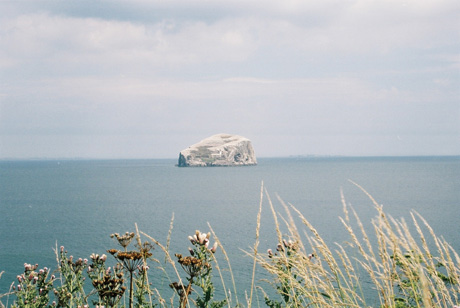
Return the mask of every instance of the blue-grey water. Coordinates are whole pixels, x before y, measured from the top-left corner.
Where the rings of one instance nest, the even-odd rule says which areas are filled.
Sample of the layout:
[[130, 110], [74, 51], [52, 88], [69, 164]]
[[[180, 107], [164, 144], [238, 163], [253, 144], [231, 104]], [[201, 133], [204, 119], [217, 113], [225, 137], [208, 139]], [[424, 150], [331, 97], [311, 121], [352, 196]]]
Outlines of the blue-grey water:
[[[4, 271], [0, 284], [0, 293], [6, 292], [17, 275], [21, 273], [25, 262], [56, 269], [56, 263], [53, 247], [62, 245], [75, 257], [87, 258], [94, 252], [101, 254], [111, 248], [116, 248], [115, 242], [108, 236], [115, 232], [134, 231], [136, 222], [140, 230], [165, 244], [173, 213], [174, 217], [170, 248], [171, 253], [187, 253], [188, 237], [197, 229], [208, 232], [208, 222], [226, 248], [236, 280], [240, 301], [244, 296], [244, 291], [250, 288], [252, 261], [242, 250], [249, 251], [255, 240], [256, 221], [259, 205], [261, 181], [268, 191], [278, 211], [282, 211], [277, 195], [287, 203], [295, 205], [313, 224], [329, 243], [342, 242], [348, 239], [338, 219], [342, 214], [341, 187], [347, 200], [351, 204], [368, 226], [376, 213], [369, 200], [349, 179], [362, 185], [384, 208], [389, 215], [410, 219], [410, 211], [414, 209], [427, 219], [438, 235], [442, 235], [456, 250], [460, 252], [460, 157], [377, 157], [373, 158], [260, 158], [258, 166], [226, 168], [177, 168], [175, 160], [120, 160], [0, 161], [0, 272]], [[271, 212], [264, 196], [261, 226], [260, 251], [276, 247], [277, 241]], [[165, 291], [170, 281], [158, 272], [152, 271], [154, 286]], [[161, 250], [156, 247], [154, 254], [167, 269]], [[220, 267], [227, 268], [226, 262], [218, 252]], [[259, 278], [266, 278], [261, 271]]]

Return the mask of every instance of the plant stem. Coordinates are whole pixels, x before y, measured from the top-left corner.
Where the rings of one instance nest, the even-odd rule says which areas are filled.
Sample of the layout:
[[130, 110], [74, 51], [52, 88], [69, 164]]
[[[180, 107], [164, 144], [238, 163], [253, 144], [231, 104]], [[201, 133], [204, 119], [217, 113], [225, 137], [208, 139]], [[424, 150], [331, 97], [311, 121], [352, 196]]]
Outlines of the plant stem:
[[191, 290], [193, 279], [191, 279], [185, 291], [185, 293], [183, 299], [182, 298], [180, 308], [185, 308], [187, 305], [188, 300], [188, 296], [191, 292]]
[[133, 273], [134, 272], [130, 271], [130, 288], [129, 303], [129, 307], [132, 308], [133, 308]]

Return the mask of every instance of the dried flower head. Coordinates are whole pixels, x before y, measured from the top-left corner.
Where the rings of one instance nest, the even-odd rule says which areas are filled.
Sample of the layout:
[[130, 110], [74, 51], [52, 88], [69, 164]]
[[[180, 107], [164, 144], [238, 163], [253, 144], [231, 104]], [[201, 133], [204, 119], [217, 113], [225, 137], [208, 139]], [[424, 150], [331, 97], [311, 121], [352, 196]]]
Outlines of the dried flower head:
[[120, 251], [115, 257], [121, 261], [126, 260], [138, 260], [142, 259], [142, 255], [141, 253], [136, 251], [122, 252]]
[[152, 254], [148, 252], [140, 253], [142, 252], [135, 251], [131, 251], [125, 252], [119, 251], [113, 256], [122, 263], [124, 268], [128, 271], [130, 272], [134, 272], [137, 268], [143, 261], [145, 256], [146, 257], [150, 257]]
[[115, 255], [120, 251], [116, 249], [110, 249], [106, 251], [112, 255]]
[[150, 243], [147, 241], [145, 241], [145, 242], [139, 245], [138, 244], [134, 245], [139, 249], [139, 251], [145, 259], [146, 259], [152, 256], [152, 253], [149, 251], [154, 249], [154, 246]]
[[194, 277], [198, 276], [204, 269], [206, 269], [210, 268], [210, 264], [192, 256], [188, 256], [184, 257], [180, 254], [179, 254], [174, 255], [178, 258], [178, 262], [184, 270], [189, 276]]
[[93, 286], [97, 291], [100, 297], [104, 303], [111, 307], [116, 305], [116, 304], [121, 298], [125, 292], [126, 288], [123, 284], [124, 283], [123, 274], [120, 272], [114, 276], [106, 274], [100, 279], [93, 279], [92, 282]]
[[134, 232], [128, 233], [130, 232], [126, 232], [124, 235], [120, 235], [117, 233], [111, 234], [111, 238], [116, 238], [118, 242], [125, 250], [135, 236]]

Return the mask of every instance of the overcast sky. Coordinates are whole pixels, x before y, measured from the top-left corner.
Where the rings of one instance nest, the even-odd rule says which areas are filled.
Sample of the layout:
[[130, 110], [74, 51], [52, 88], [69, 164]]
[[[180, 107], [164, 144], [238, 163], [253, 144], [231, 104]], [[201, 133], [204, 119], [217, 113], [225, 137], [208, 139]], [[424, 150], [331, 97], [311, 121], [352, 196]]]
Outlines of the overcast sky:
[[460, 2], [456, 0], [236, 0], [163, 0], [51, 1], [0, 1], [0, 158], [177, 158], [180, 150], [215, 133], [239, 134], [252, 140], [257, 157], [300, 155], [460, 155]]

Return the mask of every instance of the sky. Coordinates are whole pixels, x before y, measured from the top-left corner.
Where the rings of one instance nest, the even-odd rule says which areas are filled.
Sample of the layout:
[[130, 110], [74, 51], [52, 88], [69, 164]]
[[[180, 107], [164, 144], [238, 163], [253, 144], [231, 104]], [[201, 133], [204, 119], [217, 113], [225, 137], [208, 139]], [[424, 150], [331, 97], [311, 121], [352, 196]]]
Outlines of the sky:
[[237, 134], [251, 139], [257, 157], [313, 155], [376, 156], [460, 155], [460, 2], [456, 0], [170, 0], [83, 0], [79, 1], [1, 0], [0, 8], [0, 159], [77, 158], [177, 158], [180, 151], [205, 138], [218, 133]]

